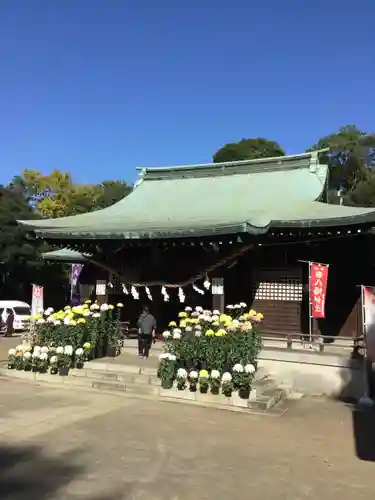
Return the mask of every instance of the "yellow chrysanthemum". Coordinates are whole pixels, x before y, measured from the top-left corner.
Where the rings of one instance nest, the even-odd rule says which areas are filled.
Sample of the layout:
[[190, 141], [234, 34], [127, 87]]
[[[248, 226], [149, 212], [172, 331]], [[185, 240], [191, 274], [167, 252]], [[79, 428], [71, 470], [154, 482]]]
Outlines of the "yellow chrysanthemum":
[[187, 324], [186, 320], [181, 320], [179, 323], [179, 327], [182, 328], [186, 328]]
[[169, 321], [169, 327], [176, 327], [177, 325], [175, 321], [171, 321], [170, 323]]
[[187, 317], [187, 313], [184, 311], [182, 311], [178, 313], [179, 318], [185, 318]]
[[249, 313], [244, 313], [243, 316], [244, 319], [247, 320], [249, 316]]
[[220, 322], [218, 321], [214, 321], [213, 323], [212, 321], [212, 326], [219, 326], [220, 324]]
[[69, 326], [76, 326], [77, 324], [78, 323], [74, 320], [72, 320], [69, 322]]
[[206, 370], [200, 370], [199, 375], [200, 377], [204, 378], [208, 378], [209, 376], [208, 371]]
[[109, 310], [113, 310], [114, 308], [115, 307], [111, 304], [109, 304], [108, 307]]
[[262, 320], [264, 317], [262, 313], [257, 313], [256, 316], [258, 319]]
[[250, 310], [248, 314], [250, 315], [248, 316], [256, 316], [256, 314], [257, 314], [255, 310]]
[[31, 317], [36, 320], [41, 319], [41, 314], [39, 313], [35, 314]]
[[226, 330], [222, 329], [219, 329], [215, 334], [215, 336], [219, 336], [218, 337], [226, 335]]
[[90, 304], [93, 302], [91, 300], [87, 300], [86, 299], [85, 304]]
[[85, 324], [86, 322], [87, 321], [83, 318], [79, 318], [77, 321], [77, 324]]
[[205, 333], [205, 336], [214, 336], [214, 331], [212, 329], [208, 329]]

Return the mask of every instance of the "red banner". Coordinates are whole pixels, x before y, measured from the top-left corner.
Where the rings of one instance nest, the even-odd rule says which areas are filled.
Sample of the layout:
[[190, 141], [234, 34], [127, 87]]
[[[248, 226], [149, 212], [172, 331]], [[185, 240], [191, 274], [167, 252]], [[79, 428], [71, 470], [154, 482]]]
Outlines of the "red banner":
[[311, 309], [311, 318], [325, 318], [325, 311], [326, 293], [328, 277], [328, 265], [317, 263], [310, 263], [310, 281], [309, 286]]

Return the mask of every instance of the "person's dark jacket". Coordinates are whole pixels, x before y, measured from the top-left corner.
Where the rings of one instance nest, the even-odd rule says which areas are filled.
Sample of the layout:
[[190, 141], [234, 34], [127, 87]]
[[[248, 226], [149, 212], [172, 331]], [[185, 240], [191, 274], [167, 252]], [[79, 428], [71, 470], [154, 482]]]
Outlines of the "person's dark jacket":
[[147, 335], [151, 335], [152, 333], [156, 328], [156, 321], [153, 315], [148, 312], [143, 312], [140, 316], [138, 320], [137, 325], [139, 329], [141, 334]]

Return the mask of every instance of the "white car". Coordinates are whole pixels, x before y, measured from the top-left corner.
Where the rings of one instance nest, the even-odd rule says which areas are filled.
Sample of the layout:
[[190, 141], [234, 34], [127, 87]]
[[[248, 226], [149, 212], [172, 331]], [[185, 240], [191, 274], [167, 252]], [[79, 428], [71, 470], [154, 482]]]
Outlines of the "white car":
[[10, 310], [12, 310], [14, 314], [14, 322], [13, 327], [15, 332], [21, 332], [27, 329], [30, 321], [31, 311], [30, 305], [24, 302], [12, 300], [7, 301], [3, 300], [2, 302], [0, 299], [0, 316], [3, 323], [5, 324], [8, 315]]

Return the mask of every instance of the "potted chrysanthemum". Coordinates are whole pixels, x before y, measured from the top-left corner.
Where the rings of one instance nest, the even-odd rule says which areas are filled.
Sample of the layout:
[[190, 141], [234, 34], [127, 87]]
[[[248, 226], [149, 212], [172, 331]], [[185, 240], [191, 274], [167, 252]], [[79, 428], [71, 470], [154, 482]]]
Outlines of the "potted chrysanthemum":
[[211, 393], [216, 395], [219, 394], [220, 386], [221, 383], [220, 378], [220, 372], [217, 370], [212, 370], [210, 374], [210, 379], [209, 379], [211, 391]]
[[92, 346], [90, 342], [86, 342], [83, 344], [84, 356], [84, 361], [88, 361], [93, 358], [93, 350]]
[[188, 375], [189, 387], [190, 392], [196, 392], [197, 388], [197, 384], [199, 376], [199, 374], [197, 371], [193, 370], [191, 371], [190, 371]]
[[248, 399], [250, 394], [252, 384], [256, 370], [254, 365], [249, 363], [244, 366], [238, 363], [233, 366], [233, 380], [234, 388], [238, 390], [239, 397], [242, 399]]
[[187, 371], [183, 368], [179, 368], [177, 371], [176, 379], [177, 381], [177, 386], [178, 390], [183, 390], [186, 388], [187, 378]]
[[79, 369], [82, 369], [84, 365], [84, 358], [85, 352], [84, 354], [84, 349], [79, 347], [75, 351], [75, 367]]
[[46, 373], [48, 369], [48, 363], [49, 365], [48, 357], [48, 353], [43, 351], [40, 353], [39, 360], [39, 367], [38, 371], [41, 373]]
[[58, 367], [58, 355], [54, 354], [56, 355], [51, 356], [50, 361], [50, 374], [54, 375], [58, 373], [59, 368]]
[[222, 392], [226, 397], [231, 397], [233, 391], [233, 387], [232, 376], [229, 372], [225, 372], [222, 376], [221, 380], [221, 384]]
[[14, 348], [8, 350], [8, 369], [14, 369], [16, 365], [16, 349], [12, 349]]
[[66, 345], [68, 346], [62, 347], [63, 351], [61, 353], [61, 349], [57, 348], [57, 352], [59, 359], [59, 375], [63, 376], [67, 376], [69, 373], [70, 368], [72, 363], [73, 347], [70, 345]]
[[171, 389], [173, 385], [173, 381], [175, 376], [176, 366], [176, 356], [172, 354], [168, 353], [164, 353], [159, 356], [160, 362], [159, 370], [159, 374], [161, 381], [161, 385], [163, 389]]
[[32, 353], [29, 351], [25, 351], [23, 356], [24, 360], [24, 364], [23, 365], [24, 371], [31, 371], [32, 367]]
[[209, 386], [209, 374], [207, 370], [200, 370], [199, 375], [199, 388], [200, 392], [204, 394], [208, 392]]

